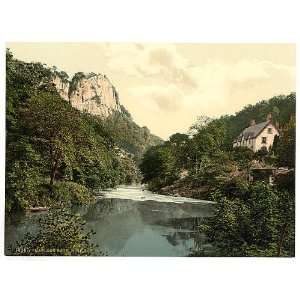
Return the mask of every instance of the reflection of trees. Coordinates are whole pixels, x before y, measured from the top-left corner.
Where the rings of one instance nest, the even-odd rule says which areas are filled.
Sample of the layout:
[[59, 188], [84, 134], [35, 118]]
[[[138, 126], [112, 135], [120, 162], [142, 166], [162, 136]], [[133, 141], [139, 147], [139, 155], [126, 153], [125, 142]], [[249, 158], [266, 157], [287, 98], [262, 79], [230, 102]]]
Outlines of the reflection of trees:
[[138, 213], [137, 207], [134, 201], [128, 200], [110, 199], [106, 199], [104, 200], [102, 199], [89, 206], [85, 212], [84, 213], [84, 217], [89, 220], [95, 220], [99, 219], [103, 217], [111, 216], [125, 213], [130, 211], [134, 213]]
[[[165, 224], [163, 225], [172, 227], [176, 231], [173, 231], [168, 234], [163, 235], [172, 246], [177, 246], [181, 244], [189, 251], [198, 251], [203, 245], [205, 241], [205, 237], [197, 232], [197, 228], [201, 222], [202, 218], [184, 218], [180, 219], [172, 219], [166, 220], [159, 225]], [[192, 241], [192, 245], [191, 247], [190, 241]]]
[[171, 227], [178, 230], [183, 230], [194, 231], [197, 226], [201, 223], [202, 218], [194, 217], [188, 217], [186, 218], [173, 218], [162, 220], [161, 220], [157, 223], [158, 225], [167, 226]]
[[213, 250], [210, 244], [207, 243], [207, 239], [205, 235], [199, 231], [199, 226], [204, 218], [184, 218], [182, 219], [174, 219], [166, 220], [163, 222], [165, 226], [169, 226], [174, 229], [168, 234], [162, 235], [167, 239], [168, 243], [175, 247], [181, 245], [189, 252], [188, 256], [210, 256], [213, 254]]
[[84, 213], [84, 217], [87, 221], [88, 227], [96, 232], [94, 237], [95, 242], [101, 246], [105, 243], [107, 251], [109, 255], [116, 255], [123, 250], [129, 238], [144, 227], [136, 201], [120, 199], [102, 199], [97, 202], [89, 206]]
[[[198, 251], [205, 242], [203, 236], [199, 235], [197, 229], [203, 218], [203, 214], [205, 215], [209, 212], [210, 208], [204, 205], [167, 203], [152, 201], [144, 201], [140, 202], [131, 200], [119, 199], [102, 199], [97, 202], [85, 208], [81, 213], [87, 221], [88, 226], [96, 232], [95, 238], [95, 242], [100, 245], [105, 244], [110, 255], [121, 254], [123, 250], [127, 247], [127, 243], [130, 238], [143, 230], [150, 225], [156, 233], [164, 237], [169, 245], [177, 248], [182, 253], [188, 253], [192, 251]], [[160, 226], [156, 229], [151, 226]]]
[[196, 251], [200, 251], [202, 250], [204, 245], [206, 241], [206, 239], [205, 235], [197, 230], [196, 230], [194, 234], [194, 246], [192, 250]]
[[175, 231], [175, 232], [168, 234], [162, 235], [165, 236], [167, 240], [172, 246], [176, 246], [180, 244], [186, 245], [185, 244], [187, 243], [184, 243], [192, 238], [193, 238], [193, 232], [185, 232]]
[[207, 237], [202, 233], [198, 230], [196, 229], [194, 233], [193, 243], [193, 247], [189, 248], [190, 252], [188, 256], [210, 256], [214, 256], [214, 250], [212, 246], [212, 245], [207, 242]]
[[26, 232], [30, 232], [33, 234], [37, 232], [39, 228], [39, 224], [38, 220], [47, 214], [44, 212], [39, 213], [33, 213], [35, 214], [30, 213], [26, 214], [22, 213], [17, 213], [10, 215], [5, 216], [5, 247], [8, 254], [9, 252], [8, 246], [14, 246], [16, 242], [23, 239]]
[[177, 234], [176, 232], [172, 233], [174, 234], [164, 235], [169, 243], [174, 246], [177, 246], [179, 244]]

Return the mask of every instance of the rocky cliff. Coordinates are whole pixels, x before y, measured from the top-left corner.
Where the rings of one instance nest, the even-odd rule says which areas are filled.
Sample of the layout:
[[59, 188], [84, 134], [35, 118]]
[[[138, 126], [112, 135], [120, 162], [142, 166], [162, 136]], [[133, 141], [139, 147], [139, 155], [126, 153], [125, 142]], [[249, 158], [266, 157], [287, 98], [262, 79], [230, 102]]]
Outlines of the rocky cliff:
[[110, 81], [105, 75], [92, 73], [86, 74], [80, 72], [75, 74], [71, 80], [68, 79], [68, 75], [64, 72], [59, 72], [54, 69], [52, 81], [62, 98], [69, 102], [74, 107], [78, 109], [100, 117], [101, 119], [105, 119], [105, 125], [119, 147], [123, 149], [127, 152], [133, 154], [136, 161], [140, 161], [141, 157], [147, 148], [161, 143], [162, 141], [159, 137], [152, 135], [147, 127], [141, 127], [134, 122], [130, 114], [122, 104], [121, 106], [117, 91]]
[[76, 73], [73, 77], [71, 81], [57, 71], [53, 77], [53, 82], [62, 98], [70, 102], [72, 106], [82, 111], [85, 111], [94, 115], [97, 115], [105, 118], [109, 116], [114, 112], [122, 112], [122, 108], [119, 101], [118, 95], [115, 88], [105, 75], [90, 73], [92, 74]]

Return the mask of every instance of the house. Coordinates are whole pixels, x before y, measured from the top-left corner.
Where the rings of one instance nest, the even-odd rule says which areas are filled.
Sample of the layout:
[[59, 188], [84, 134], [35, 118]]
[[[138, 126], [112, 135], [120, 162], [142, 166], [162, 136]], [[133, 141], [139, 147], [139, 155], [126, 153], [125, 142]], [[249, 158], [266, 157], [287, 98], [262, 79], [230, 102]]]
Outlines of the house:
[[240, 134], [233, 142], [233, 147], [247, 147], [253, 151], [256, 152], [263, 149], [269, 150], [272, 146], [274, 141], [275, 136], [279, 136], [279, 132], [276, 126], [272, 122], [272, 115], [268, 114], [265, 122], [260, 123], [256, 124], [254, 119], [250, 122], [250, 126], [244, 129]]

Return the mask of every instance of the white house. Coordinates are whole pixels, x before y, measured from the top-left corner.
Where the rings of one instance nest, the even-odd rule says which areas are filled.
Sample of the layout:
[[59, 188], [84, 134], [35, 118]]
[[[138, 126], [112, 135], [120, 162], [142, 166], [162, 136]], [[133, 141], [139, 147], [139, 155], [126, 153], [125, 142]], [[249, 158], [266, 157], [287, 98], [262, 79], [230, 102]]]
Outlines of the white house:
[[256, 152], [261, 149], [269, 150], [273, 144], [275, 136], [280, 134], [275, 125], [273, 124], [271, 119], [271, 115], [269, 114], [266, 121], [261, 123], [256, 124], [254, 119], [250, 122], [250, 126], [244, 129], [240, 134], [233, 142], [233, 147], [249, 147], [252, 151]]

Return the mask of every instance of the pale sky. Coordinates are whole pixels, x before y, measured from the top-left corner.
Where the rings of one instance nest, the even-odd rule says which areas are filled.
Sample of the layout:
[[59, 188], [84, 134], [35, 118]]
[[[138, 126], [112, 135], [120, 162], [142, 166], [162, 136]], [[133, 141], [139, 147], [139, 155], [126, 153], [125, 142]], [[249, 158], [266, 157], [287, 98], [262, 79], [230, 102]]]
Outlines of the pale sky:
[[141, 126], [146, 126], [155, 134], [165, 139], [175, 132], [186, 132], [191, 125], [196, 121], [197, 116], [204, 115], [211, 117], [235, 113], [248, 104], [254, 104], [259, 101], [280, 94], [287, 94], [296, 90], [296, 46], [292, 44], [145, 44], [133, 43], [129, 44], [81, 43], [8, 43], [7, 47], [11, 49], [15, 57], [28, 62], [32, 61], [45, 63], [49, 66], [56, 66], [59, 70], [63, 70], [71, 76], [77, 72], [90, 72], [106, 74], [115, 86], [120, 96], [120, 101], [129, 111], [137, 123]]

